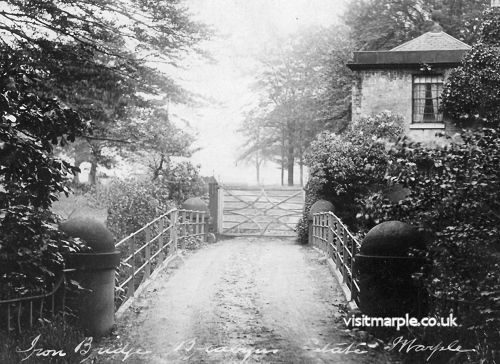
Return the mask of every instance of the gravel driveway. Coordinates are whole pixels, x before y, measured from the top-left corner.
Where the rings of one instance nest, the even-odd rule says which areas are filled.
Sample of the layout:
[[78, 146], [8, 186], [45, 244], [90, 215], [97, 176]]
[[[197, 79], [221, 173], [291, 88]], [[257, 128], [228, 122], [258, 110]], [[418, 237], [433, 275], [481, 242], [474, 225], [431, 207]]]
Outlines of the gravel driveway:
[[[159, 274], [156, 279], [136, 301], [119, 321], [114, 339], [106, 341], [100, 346], [109, 350], [100, 354], [97, 362], [116, 363], [124, 359], [129, 363], [288, 363], [387, 363], [385, 356], [376, 352], [344, 353], [352, 342], [349, 351], [354, 351], [357, 346], [345, 330], [340, 309], [345, 303], [341, 290], [320, 255], [313, 249], [298, 245], [291, 239], [253, 238], [235, 238], [210, 245], [179, 259], [169, 268]], [[113, 350], [119, 353], [112, 356], [108, 353]]]

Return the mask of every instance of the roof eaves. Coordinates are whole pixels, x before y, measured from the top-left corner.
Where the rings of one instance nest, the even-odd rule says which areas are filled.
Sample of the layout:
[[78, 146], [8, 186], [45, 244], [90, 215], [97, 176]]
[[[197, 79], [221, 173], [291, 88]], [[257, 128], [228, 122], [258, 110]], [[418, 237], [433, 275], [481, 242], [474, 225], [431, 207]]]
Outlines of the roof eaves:
[[457, 66], [467, 52], [467, 50], [462, 50], [423, 51], [399, 51], [395, 52], [389, 51], [372, 51], [354, 52], [354, 61], [348, 64], [349, 68], [354, 69], [383, 67], [384, 68], [390, 68], [413, 67], [417, 65], [427, 64], [432, 65], [442, 65]]

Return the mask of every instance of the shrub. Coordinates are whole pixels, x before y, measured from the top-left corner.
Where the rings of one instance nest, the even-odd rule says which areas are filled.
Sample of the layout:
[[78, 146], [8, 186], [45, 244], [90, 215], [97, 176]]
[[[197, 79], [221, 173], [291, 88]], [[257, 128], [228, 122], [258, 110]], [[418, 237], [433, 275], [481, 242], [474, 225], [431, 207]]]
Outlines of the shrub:
[[491, 8], [483, 14], [480, 39], [467, 54], [459, 67], [452, 71], [445, 86], [442, 97], [442, 105], [443, 111], [460, 124], [465, 125], [481, 124], [485, 126], [498, 128], [500, 124], [500, 86], [500, 8]]
[[173, 200], [178, 204], [182, 203], [187, 199], [191, 197], [201, 197], [208, 193], [208, 187], [202, 178], [199, 173], [199, 166], [195, 166], [190, 162], [186, 161], [177, 164], [169, 169], [164, 171], [158, 181], [162, 186], [162, 188], [168, 191], [169, 198]]
[[19, 206], [10, 209], [8, 214], [0, 221], [0, 259], [1, 263], [0, 288], [0, 299], [14, 298], [44, 292], [54, 281], [55, 277], [64, 265], [63, 253], [84, 250], [84, 245], [76, 239], [69, 239], [54, 226], [56, 221], [50, 212], [33, 210], [28, 207]]
[[164, 172], [162, 176], [155, 181], [117, 180], [111, 183], [108, 190], [107, 201], [108, 210], [107, 225], [117, 238], [120, 239], [136, 231], [159, 215], [179, 205], [190, 197], [199, 196], [205, 191], [205, 186], [199, 174], [198, 169], [188, 162], [183, 162]]
[[[461, 134], [462, 142], [438, 148], [429, 148], [416, 144], [401, 144], [390, 153], [392, 161], [387, 178], [389, 184], [397, 183], [409, 189], [410, 194], [398, 203], [391, 203], [380, 196], [371, 196], [366, 212], [375, 222], [395, 219], [419, 226], [430, 238], [428, 257], [434, 267], [423, 283], [433, 296], [449, 298], [471, 302], [470, 311], [461, 313], [460, 318], [463, 328], [455, 333], [462, 340], [461, 344], [474, 346], [482, 355], [478, 358], [469, 358], [470, 362], [478, 361], [492, 362], [495, 350], [499, 349], [500, 336], [498, 330], [500, 326], [500, 266], [499, 261], [500, 245], [500, 169], [500, 132], [492, 129], [484, 129], [480, 131], [468, 131]], [[437, 302], [432, 309], [438, 313], [442, 307]]]
[[356, 216], [360, 210], [357, 204], [358, 198], [363, 198], [371, 192], [379, 190], [385, 182], [384, 177], [387, 167], [388, 159], [387, 152], [388, 146], [395, 142], [402, 133], [402, 117], [386, 112], [362, 118], [350, 126], [346, 133], [341, 135], [327, 132], [320, 134], [312, 144], [305, 159], [310, 171], [310, 177], [306, 189], [306, 207], [302, 221], [298, 227], [300, 239], [304, 239], [306, 228], [307, 212], [311, 205], [318, 199], [325, 199], [333, 203], [339, 216], [353, 231], [357, 231]]
[[108, 210], [107, 225], [116, 238], [120, 239], [136, 231], [152, 220], [156, 217], [174, 207], [175, 207], [175, 202], [169, 199], [170, 195], [168, 191], [149, 181], [121, 180], [116, 180], [111, 185], [109, 189], [108, 202]]
[[[390, 220], [398, 220], [418, 226], [428, 236], [429, 246], [427, 257], [432, 263], [432, 269], [423, 276], [422, 282], [433, 297], [469, 302], [468, 306], [462, 305], [458, 315], [461, 327], [454, 331], [446, 330], [446, 336], [459, 341], [463, 348], [475, 348], [475, 352], [453, 359], [457, 362], [478, 363], [498, 363], [500, 335], [500, 266], [499, 262], [500, 250], [500, 131], [488, 129], [463, 132], [460, 141], [445, 146], [429, 148], [416, 143], [394, 142], [401, 131], [398, 122], [387, 122], [388, 129], [384, 130], [382, 120], [395, 118], [386, 114], [363, 119], [343, 135], [324, 133], [313, 143], [308, 158], [311, 176], [306, 190], [312, 202], [320, 198], [333, 202], [341, 219], [353, 230], [362, 234], [379, 222]], [[422, 341], [442, 340], [442, 330], [416, 329], [411, 332]], [[390, 202], [385, 196], [385, 191], [398, 186], [407, 190], [409, 194], [398, 202]], [[431, 313], [438, 314], [445, 311], [441, 300], [432, 300]], [[299, 226], [301, 236], [304, 240], [306, 229], [303, 220]], [[382, 139], [385, 134], [391, 138]]]

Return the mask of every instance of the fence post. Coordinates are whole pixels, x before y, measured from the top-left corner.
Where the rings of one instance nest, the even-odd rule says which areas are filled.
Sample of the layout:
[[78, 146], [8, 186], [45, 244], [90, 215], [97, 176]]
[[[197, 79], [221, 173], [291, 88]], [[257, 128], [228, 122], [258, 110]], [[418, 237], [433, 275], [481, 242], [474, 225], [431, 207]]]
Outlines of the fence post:
[[183, 242], [186, 234], [185, 233], [185, 228], [186, 230], [185, 223], [186, 215], [185, 211], [182, 210], [177, 213], [176, 220], [176, 225], [178, 228], [178, 234], [177, 238], [180, 243], [181, 247], [182, 249], [183, 247]]
[[347, 260], [348, 254], [346, 254], [348, 241], [347, 243], [348, 233], [344, 226], [343, 228], [342, 226], [342, 260], [343, 262], [342, 267], [343, 283], [346, 283], [347, 275]]
[[356, 243], [354, 238], [350, 238], [351, 244], [351, 254], [350, 261], [351, 281], [351, 293], [352, 297], [354, 295], [352, 292], [356, 291], [355, 290], [354, 279], [354, 269], [355, 265], [354, 262], [354, 258], [356, 254]]
[[315, 231], [314, 224], [314, 217], [312, 214], [310, 218], [308, 215], [308, 244], [314, 246], [314, 235]]
[[324, 215], [322, 212], [319, 216], [318, 227], [318, 234], [317, 245], [321, 248], [323, 242], [324, 234]]
[[209, 209], [211, 221], [209, 225], [209, 230], [206, 231], [209, 232], [207, 231], [217, 232], [218, 220], [218, 208], [219, 210], [218, 201], [218, 184], [215, 180], [215, 182], [210, 182], [209, 185]]
[[163, 237], [164, 231], [164, 218], [161, 218], [159, 221], [159, 227], [160, 235], [158, 239], [158, 244], [159, 252], [158, 256], [159, 262], [160, 265], [163, 262], [164, 258], [164, 251], [163, 253], [164, 243]]
[[336, 264], [337, 268], [341, 273], [342, 271], [340, 264], [341, 266], [341, 259], [342, 261], [341, 254], [341, 245], [342, 229], [338, 219], [336, 218], [335, 217], [336, 235], [336, 245], [335, 243], [336, 249], [335, 253], [336, 257]]
[[208, 217], [206, 212], [203, 212], [201, 216], [202, 221], [201, 226], [202, 241], [205, 242], [207, 242], [207, 231], [208, 231], [207, 227], [207, 223]]
[[171, 212], [170, 221], [171, 226], [170, 229], [170, 235], [171, 245], [173, 246], [173, 250], [177, 253], [178, 245], [178, 238], [177, 234], [178, 224], [179, 219], [178, 218], [178, 210], [175, 210]]
[[328, 217], [329, 216], [324, 213], [322, 215], [322, 237], [321, 244], [322, 248], [326, 253], [326, 242], [328, 238], [327, 221]]
[[218, 186], [217, 193], [218, 198], [217, 221], [217, 228], [216, 232], [220, 234], [221, 233], [223, 232], [223, 220], [224, 200], [224, 191], [222, 187], [223, 186]]
[[328, 232], [327, 249], [327, 256], [333, 258], [334, 263], [335, 261], [335, 257], [331, 255], [334, 251], [333, 246], [334, 239], [333, 226], [333, 216], [332, 214], [328, 214], [328, 219], [327, 223], [328, 227], [327, 234]]
[[324, 228], [323, 226], [324, 231], [322, 244], [323, 250], [326, 252], [324, 253], [328, 253], [328, 248], [329, 230], [328, 231], [329, 223], [329, 215], [330, 214], [326, 213], [324, 215]]
[[309, 243], [313, 245], [314, 247], [316, 244], [316, 237], [315, 239], [316, 233], [316, 229], [317, 217], [313, 215], [312, 217], [311, 224], [311, 233], [309, 237], [309, 239], [311, 239]]
[[127, 293], [128, 298], [133, 297], [135, 292], [135, 236], [133, 236], [131, 240], [131, 244], [130, 247], [132, 254], [131, 263], [130, 261], [131, 278], [128, 284], [128, 288]]
[[145, 272], [144, 276], [143, 281], [149, 278], [151, 273], [151, 248], [150, 244], [151, 236], [151, 226], [145, 229], [145, 245], [146, 243], [145, 252], [145, 259], [146, 261]]
[[198, 238], [198, 235], [200, 231], [200, 212], [195, 212], [196, 219], [195, 220], [195, 235], [197, 235], [196, 238]]

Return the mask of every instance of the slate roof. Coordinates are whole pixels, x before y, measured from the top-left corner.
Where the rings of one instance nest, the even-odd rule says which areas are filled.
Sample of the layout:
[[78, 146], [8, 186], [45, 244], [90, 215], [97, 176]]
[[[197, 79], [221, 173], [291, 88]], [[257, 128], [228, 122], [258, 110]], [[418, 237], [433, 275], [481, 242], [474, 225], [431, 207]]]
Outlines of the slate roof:
[[445, 67], [456, 67], [464, 56], [472, 47], [446, 33], [438, 25], [430, 31], [416, 38], [387, 51], [364, 51], [354, 52], [354, 61], [346, 65], [353, 70], [357, 70], [375, 68], [385, 68], [414, 67], [425, 64], [439, 65]]
[[390, 50], [391, 52], [402, 51], [421, 51], [444, 50], [468, 50], [472, 48], [465, 43], [442, 31], [430, 31], [414, 39], [400, 45]]

